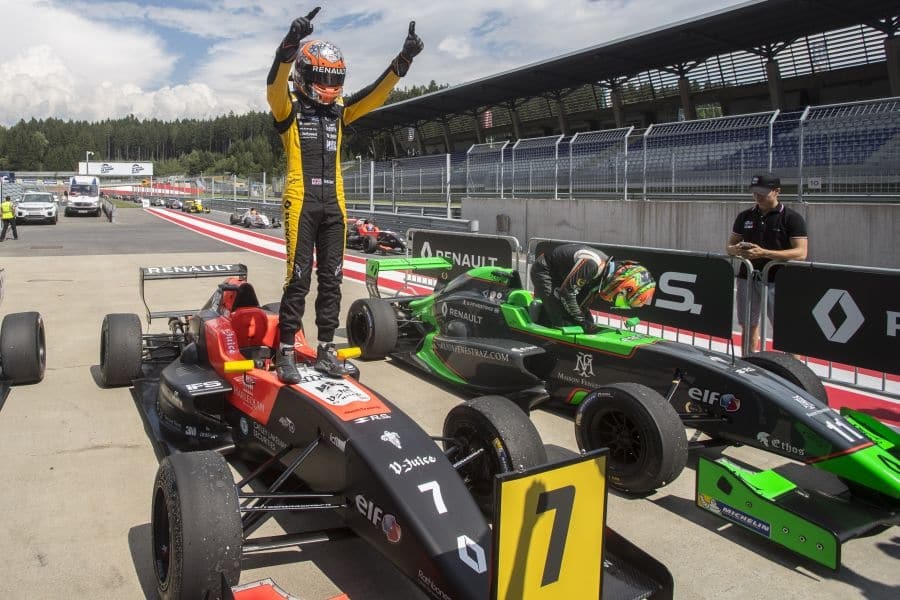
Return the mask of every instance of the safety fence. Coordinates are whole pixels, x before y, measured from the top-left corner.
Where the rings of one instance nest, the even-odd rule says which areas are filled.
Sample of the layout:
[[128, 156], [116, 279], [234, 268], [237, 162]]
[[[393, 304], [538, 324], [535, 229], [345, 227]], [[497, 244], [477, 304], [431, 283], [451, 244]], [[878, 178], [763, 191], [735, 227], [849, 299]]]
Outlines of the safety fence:
[[[415, 214], [385, 210], [369, 210], [361, 208], [347, 208], [348, 216], [356, 218], [367, 218], [371, 220], [382, 230], [390, 230], [401, 234], [412, 228], [467, 232], [477, 231], [479, 226], [478, 221], [455, 218], [449, 218], [439, 215]], [[238, 198], [236, 202], [232, 197], [204, 198], [205, 205], [212, 210], [233, 214], [237, 216], [241, 215], [250, 208], [256, 208], [259, 213], [267, 216], [270, 220], [274, 219], [283, 220], [283, 210], [280, 201]]]
[[784, 196], [808, 201], [851, 200], [900, 201], [900, 97], [812, 107], [800, 112], [767, 112], [651, 125], [645, 130], [626, 128], [477, 144], [462, 154], [444, 154], [376, 162], [352, 161], [343, 163], [344, 189], [349, 201], [391, 204], [393, 210], [404, 203], [419, 202], [450, 206], [463, 197], [483, 198], [526, 197], [611, 197], [629, 199], [698, 199], [731, 198], [746, 191], [751, 174], [770, 170], [781, 178]]

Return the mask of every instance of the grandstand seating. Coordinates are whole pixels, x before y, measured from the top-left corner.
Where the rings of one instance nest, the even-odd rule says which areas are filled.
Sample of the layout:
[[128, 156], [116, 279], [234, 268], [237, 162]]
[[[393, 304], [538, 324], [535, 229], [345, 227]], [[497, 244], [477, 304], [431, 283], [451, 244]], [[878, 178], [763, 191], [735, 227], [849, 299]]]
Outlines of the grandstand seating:
[[[629, 190], [688, 197], [742, 193], [751, 173], [769, 169], [770, 152], [772, 170], [781, 176], [786, 193], [795, 193], [805, 171], [807, 177], [825, 178], [827, 191], [818, 188], [807, 193], [884, 194], [900, 196], [900, 104], [887, 100], [826, 107], [802, 125], [803, 112], [767, 113], [661, 124], [647, 131], [621, 129], [577, 134], [590, 142], [582, 143], [573, 136], [529, 138], [504, 145], [497, 143], [472, 146], [477, 152], [451, 154], [450, 196], [549, 195], [621, 195], [625, 189], [626, 173]], [[396, 197], [446, 196], [446, 155], [433, 155], [375, 163], [375, 193]], [[357, 163], [346, 163], [345, 188], [351, 196], [361, 189], [368, 198], [368, 167], [359, 175]], [[863, 117], [847, 118], [842, 112], [861, 113]], [[773, 132], [771, 149], [769, 143], [769, 123]]]

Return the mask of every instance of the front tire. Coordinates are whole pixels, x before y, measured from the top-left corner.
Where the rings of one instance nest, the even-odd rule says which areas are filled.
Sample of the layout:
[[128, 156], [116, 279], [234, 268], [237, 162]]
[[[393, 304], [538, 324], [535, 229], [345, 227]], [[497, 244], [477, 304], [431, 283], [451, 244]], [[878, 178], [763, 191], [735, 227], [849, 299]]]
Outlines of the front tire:
[[371, 254], [375, 252], [378, 246], [377, 240], [371, 236], [363, 236], [363, 251], [368, 254]]
[[228, 464], [220, 454], [210, 451], [174, 453], [163, 460], [158, 469], [154, 485], [151, 521], [152, 556], [158, 595], [163, 600], [224, 599], [230, 588], [238, 583], [240, 576], [243, 535], [237, 491]]
[[45, 331], [41, 315], [37, 312], [10, 313], [4, 317], [0, 329], [0, 362], [4, 376], [14, 384], [36, 383], [43, 379], [46, 362]]
[[767, 371], [785, 379], [801, 388], [828, 407], [828, 398], [826, 389], [820, 378], [807, 366], [792, 356], [781, 352], [764, 351], [752, 354], [746, 357], [746, 361]]
[[593, 390], [584, 398], [576, 414], [575, 430], [578, 447], [583, 450], [592, 450], [605, 447], [609, 448], [608, 477], [612, 487], [634, 494], [648, 493], [675, 480], [684, 468], [687, 460], [687, 440], [680, 417], [662, 395], [648, 387], [634, 383], [617, 383]]
[[454, 465], [478, 452], [476, 458], [456, 468], [482, 512], [490, 516], [493, 511], [493, 495], [495, 475], [534, 467], [547, 462], [546, 450], [534, 425], [525, 413], [510, 400], [502, 396], [493, 395], [474, 398], [453, 408], [446, 416], [443, 428], [443, 437], [454, 440], [444, 442], [445, 452]]
[[353, 346], [359, 346], [361, 350], [361, 357], [365, 360], [375, 360], [382, 359], [396, 347], [398, 336], [397, 317], [391, 304], [383, 299], [373, 298], [364, 298], [353, 302], [348, 311], [346, 321], [346, 327], [348, 342]]
[[139, 317], [135, 314], [107, 314], [103, 320], [101, 332], [100, 367], [101, 383], [106, 387], [124, 386], [130, 385], [133, 380], [141, 376], [142, 356], [142, 331]]

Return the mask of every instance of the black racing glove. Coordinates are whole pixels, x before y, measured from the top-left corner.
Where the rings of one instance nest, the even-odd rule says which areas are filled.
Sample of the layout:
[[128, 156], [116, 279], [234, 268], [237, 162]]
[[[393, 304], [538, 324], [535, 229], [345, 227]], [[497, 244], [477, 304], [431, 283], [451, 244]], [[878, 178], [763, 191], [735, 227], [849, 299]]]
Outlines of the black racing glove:
[[420, 37], [415, 33], [415, 21], [411, 21], [409, 25], [408, 35], [404, 42], [403, 47], [398, 55], [392, 62], [391, 67], [394, 73], [401, 77], [406, 75], [414, 57], [418, 55], [424, 48], [424, 44]]
[[298, 17], [292, 23], [289, 31], [283, 40], [277, 51], [277, 55], [280, 62], [292, 62], [295, 58], [300, 45], [300, 41], [312, 33], [314, 28], [311, 22], [319, 11], [321, 7], [315, 7], [309, 14], [304, 17]]
[[585, 312], [582, 327], [586, 334], [592, 334], [596, 333], [599, 329], [595, 322], [593, 317], [589, 312]]

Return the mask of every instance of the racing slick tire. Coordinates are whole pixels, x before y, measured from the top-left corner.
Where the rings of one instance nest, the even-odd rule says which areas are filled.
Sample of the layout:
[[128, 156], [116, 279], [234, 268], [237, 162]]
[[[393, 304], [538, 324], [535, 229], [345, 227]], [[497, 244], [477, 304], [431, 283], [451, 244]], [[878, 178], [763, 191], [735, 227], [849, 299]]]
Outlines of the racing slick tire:
[[377, 298], [363, 298], [353, 302], [348, 311], [346, 321], [347, 338], [351, 346], [358, 346], [361, 350], [361, 358], [365, 360], [374, 360], [383, 359], [396, 346], [398, 335], [398, 329], [397, 318], [393, 308], [388, 301]]
[[236, 225], [240, 223], [241, 219], [233, 214], [229, 214], [229, 223], [232, 225]]
[[687, 461], [687, 440], [683, 423], [674, 409], [662, 395], [648, 387], [637, 383], [617, 383], [595, 389], [585, 396], [576, 413], [575, 425], [576, 441], [579, 448], [585, 451], [609, 447], [608, 478], [613, 488], [633, 494], [645, 494], [674, 481], [682, 471]]
[[482, 454], [456, 469], [483, 513], [490, 516], [493, 511], [493, 492], [495, 475], [533, 467], [547, 462], [546, 450], [536, 427], [524, 412], [510, 400], [503, 396], [491, 395], [474, 398], [451, 409], [445, 418], [443, 427], [444, 449], [449, 459], [455, 463], [477, 452]]
[[378, 242], [374, 237], [370, 236], [362, 236], [362, 248], [365, 253], [370, 254], [374, 253], [378, 246]]
[[24, 384], [40, 382], [44, 377], [46, 361], [45, 332], [42, 318], [39, 312], [30, 312], [12, 313], [5, 316], [0, 327], [0, 363], [4, 377], [10, 380], [12, 384]]
[[100, 375], [101, 383], [106, 387], [126, 386], [131, 384], [133, 380], [141, 376], [142, 358], [142, 332], [140, 318], [135, 314], [123, 313], [105, 315], [101, 330], [100, 367]]
[[151, 548], [157, 592], [161, 600], [183, 600], [227, 598], [232, 586], [237, 585], [240, 577], [243, 538], [238, 495], [229, 466], [221, 455], [212, 450], [171, 454], [161, 462], [155, 478], [151, 514]]
[[789, 354], [779, 352], [763, 351], [745, 357], [746, 361], [780, 377], [801, 388], [828, 407], [828, 398], [826, 389], [820, 378], [807, 366]]

